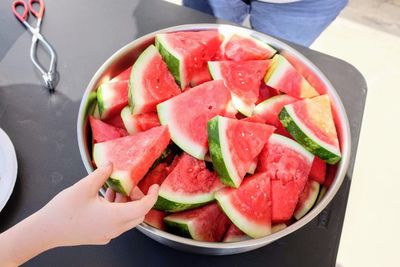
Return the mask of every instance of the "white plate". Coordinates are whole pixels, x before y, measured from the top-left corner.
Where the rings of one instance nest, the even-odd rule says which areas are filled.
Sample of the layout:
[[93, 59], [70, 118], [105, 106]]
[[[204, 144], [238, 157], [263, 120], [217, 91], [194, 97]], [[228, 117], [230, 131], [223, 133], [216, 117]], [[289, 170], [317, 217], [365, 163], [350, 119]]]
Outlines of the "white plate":
[[13, 190], [16, 181], [17, 175], [17, 160], [15, 150], [13, 145], [10, 139], [6, 133], [0, 128], [0, 213], [6, 204]]

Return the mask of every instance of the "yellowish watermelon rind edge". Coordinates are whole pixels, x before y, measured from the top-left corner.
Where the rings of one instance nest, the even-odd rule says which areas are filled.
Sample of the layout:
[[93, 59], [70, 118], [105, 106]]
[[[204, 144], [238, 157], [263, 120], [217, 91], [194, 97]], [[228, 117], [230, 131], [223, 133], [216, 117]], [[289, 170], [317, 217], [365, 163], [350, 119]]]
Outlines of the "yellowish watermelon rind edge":
[[319, 157], [329, 164], [335, 164], [340, 161], [341, 157], [340, 151], [336, 148], [330, 145], [325, 143], [314, 135], [300, 120], [294, 113], [293, 109], [290, 105], [286, 105], [279, 114], [279, 118], [282, 124], [288, 131], [294, 139], [310, 152]]

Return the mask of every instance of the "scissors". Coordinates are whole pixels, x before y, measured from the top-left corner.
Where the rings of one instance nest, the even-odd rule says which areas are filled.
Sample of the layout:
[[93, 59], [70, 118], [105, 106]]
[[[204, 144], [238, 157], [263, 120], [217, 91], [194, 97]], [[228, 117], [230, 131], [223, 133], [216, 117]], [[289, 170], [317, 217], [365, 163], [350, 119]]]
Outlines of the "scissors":
[[[12, 3], [12, 10], [17, 19], [32, 33], [32, 42], [30, 50], [30, 54], [31, 60], [35, 66], [40, 72], [44, 81], [45, 85], [49, 90], [53, 90], [55, 86], [56, 74], [56, 62], [57, 58], [53, 48], [47, 41], [40, 32], [41, 24], [45, 9], [43, 0], [29, 0], [28, 4], [21, 0], [17, 0]], [[41, 41], [45, 49], [49, 52], [51, 59], [49, 68], [47, 72], [38, 61], [36, 53], [37, 43]], [[27, 21], [29, 12], [37, 18], [36, 28], [32, 27]], [[33, 6], [34, 2], [39, 5], [39, 11], [35, 10]], [[17, 12], [17, 8], [18, 6], [22, 7], [22, 13]]]

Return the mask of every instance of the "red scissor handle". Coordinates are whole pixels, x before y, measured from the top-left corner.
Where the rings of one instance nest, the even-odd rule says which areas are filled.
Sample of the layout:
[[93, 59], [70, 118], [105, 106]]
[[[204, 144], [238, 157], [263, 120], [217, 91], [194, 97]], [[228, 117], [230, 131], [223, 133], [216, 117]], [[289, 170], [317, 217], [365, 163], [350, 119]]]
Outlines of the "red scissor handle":
[[[14, 14], [21, 22], [26, 21], [26, 20], [28, 16], [28, 9], [27, 4], [23, 1], [17, 0], [12, 3], [12, 10]], [[23, 10], [22, 14], [17, 11], [17, 7], [20, 6], [24, 7], [23, 8]]]
[[[43, 0], [29, 0], [29, 7], [30, 11], [36, 18], [41, 19], [43, 17], [45, 8]], [[36, 11], [33, 6], [34, 3], [37, 3], [39, 6], [39, 11]]]

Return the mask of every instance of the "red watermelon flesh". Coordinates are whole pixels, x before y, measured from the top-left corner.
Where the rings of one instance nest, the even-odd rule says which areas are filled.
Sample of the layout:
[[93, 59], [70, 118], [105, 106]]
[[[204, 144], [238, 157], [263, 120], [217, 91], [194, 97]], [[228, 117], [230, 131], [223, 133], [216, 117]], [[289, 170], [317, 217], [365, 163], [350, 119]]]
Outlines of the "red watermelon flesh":
[[159, 121], [157, 113], [153, 112], [141, 114], [131, 114], [129, 107], [125, 107], [121, 112], [121, 117], [123, 121], [124, 125], [130, 135], [138, 132], [145, 131], [154, 127], [160, 126], [161, 125]]
[[117, 114], [113, 116], [107, 119], [106, 119], [102, 121], [106, 122], [106, 123], [118, 128], [125, 129], [125, 126], [123, 121], [120, 115], [121, 114]]
[[191, 88], [201, 84], [212, 80], [211, 74], [209, 73], [208, 66], [206, 65], [204, 65], [198, 72], [194, 73], [190, 83]]
[[228, 139], [229, 147], [232, 156], [232, 160], [239, 176], [243, 178], [247, 172], [253, 161], [255, 157], [259, 154], [271, 135], [276, 128], [265, 124], [240, 121], [231, 119], [227, 131], [226, 135]]
[[180, 157], [172, 171], [168, 175], [162, 184], [160, 190], [160, 196], [165, 188], [169, 192], [169, 191], [176, 192], [182, 195], [207, 194], [212, 191], [223, 187], [215, 173], [210, 172], [206, 167], [205, 162], [197, 159], [184, 152]]
[[248, 240], [251, 238], [248, 236], [239, 229], [235, 224], [231, 224], [231, 225], [228, 230], [225, 234], [223, 240], [223, 242], [237, 242], [241, 241]]
[[150, 224], [149, 225], [161, 230], [165, 230], [164, 218], [166, 217], [167, 213], [165, 212], [154, 209], [151, 209], [145, 216], [144, 221], [145, 223]]
[[172, 171], [177, 165], [178, 164], [181, 157], [178, 155], [176, 155], [171, 163], [166, 169], [169, 175]]
[[141, 191], [145, 194], [147, 194], [149, 188], [154, 184], [156, 184], [161, 185], [163, 181], [164, 181], [168, 174], [167, 167], [168, 165], [165, 163], [160, 163], [152, 170], [148, 173], [146, 175], [139, 183], [138, 186]]
[[257, 167], [257, 171], [267, 171], [271, 176], [272, 213], [272, 222], [283, 222], [289, 220], [292, 216], [300, 195], [308, 179], [309, 174], [314, 156], [294, 141], [283, 136], [273, 134], [259, 156], [259, 161]]
[[[164, 218], [167, 228], [171, 229], [173, 232], [178, 231], [178, 233], [182, 234], [181, 230], [175, 229], [183, 226], [181, 225], [185, 225], [189, 231], [184, 233], [185, 236], [189, 236], [195, 240], [201, 241], [216, 242], [221, 241], [224, 234], [231, 223], [228, 218], [216, 203], [212, 203], [199, 208], [187, 211], [172, 214]], [[168, 222], [177, 222], [180, 226], [173, 225]]]
[[264, 172], [262, 173], [258, 173], [245, 179], [242, 183], [240, 187], [236, 189], [227, 187], [222, 189], [216, 193], [215, 197], [219, 204], [230, 219], [241, 231], [254, 238], [265, 236], [271, 233], [271, 210], [270, 177], [268, 173]]
[[127, 81], [129, 80], [132, 68], [132, 66], [128, 68], [116, 76], [111, 80], [109, 81], [112, 82], [123, 81]]
[[280, 92], [279, 91], [268, 86], [263, 82], [262, 82], [259, 89], [259, 96], [257, 102], [256, 100], [256, 104], [258, 104], [272, 97], [280, 94]]
[[203, 159], [208, 149], [207, 136], [207, 122], [216, 115], [225, 113], [229, 107], [231, 97], [229, 91], [221, 80], [217, 80], [204, 83], [160, 104], [157, 106], [159, 119], [162, 125], [168, 125], [172, 140], [184, 151], [199, 159]]
[[92, 132], [93, 143], [97, 143], [115, 139], [118, 138], [128, 135], [127, 131], [126, 130], [115, 127], [104, 122], [91, 116], [89, 116], [89, 120]]
[[248, 116], [250, 116], [256, 102], [259, 96], [259, 89], [263, 78], [270, 64], [271, 60], [250, 60], [248, 61], [237, 62], [227, 61], [217, 61], [209, 62], [208, 64], [211, 74], [214, 79], [223, 79], [227, 87], [231, 90], [233, 103], [236, 109]]
[[93, 158], [96, 166], [101, 166], [107, 162], [111, 162], [113, 165], [113, 171], [110, 177], [111, 179], [109, 185], [116, 191], [128, 195], [133, 187], [143, 178], [153, 163], [163, 152], [169, 143], [170, 137], [167, 126], [160, 126], [137, 134], [95, 144], [93, 150]]
[[264, 119], [261, 117], [257, 115], [254, 115], [250, 117], [245, 117], [240, 119], [240, 120], [248, 122], [261, 123], [265, 123]]
[[309, 175], [311, 179], [316, 181], [321, 184], [324, 184], [326, 172], [326, 168], [327, 168], [325, 161], [316, 156], [315, 155], [312, 165], [311, 170]]
[[224, 53], [226, 58], [235, 61], [258, 60], [262, 60], [270, 58], [276, 53], [276, 50], [271, 47], [265, 43], [251, 37], [237, 35], [235, 34], [228, 40], [224, 47]]

